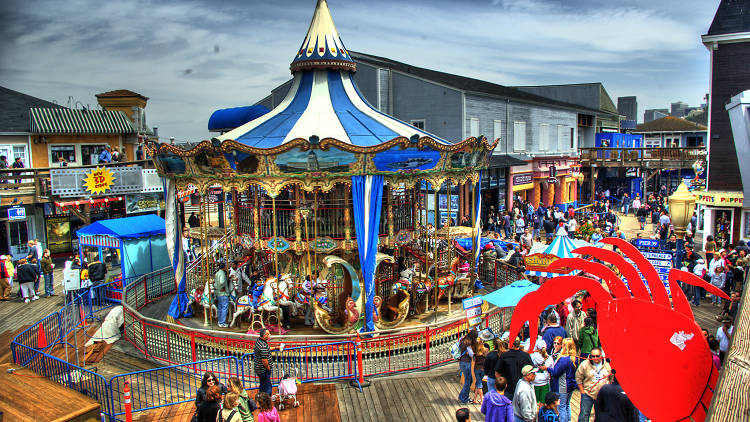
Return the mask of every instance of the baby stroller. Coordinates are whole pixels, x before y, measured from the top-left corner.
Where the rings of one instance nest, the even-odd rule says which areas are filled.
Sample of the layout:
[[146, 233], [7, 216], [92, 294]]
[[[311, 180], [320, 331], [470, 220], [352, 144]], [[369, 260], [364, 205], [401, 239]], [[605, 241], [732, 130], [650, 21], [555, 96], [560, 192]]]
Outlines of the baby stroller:
[[297, 389], [297, 371], [295, 368], [292, 375], [285, 373], [278, 385], [278, 390], [279, 410], [283, 409], [287, 401], [292, 400], [293, 402], [293, 407], [299, 407], [299, 402], [296, 397]]

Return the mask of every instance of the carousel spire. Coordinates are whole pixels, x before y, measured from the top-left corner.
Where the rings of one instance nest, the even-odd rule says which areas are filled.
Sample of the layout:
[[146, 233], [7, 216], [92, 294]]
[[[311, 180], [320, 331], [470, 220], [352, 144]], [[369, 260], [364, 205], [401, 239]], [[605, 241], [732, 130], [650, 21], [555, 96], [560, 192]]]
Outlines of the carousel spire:
[[326, 0], [318, 0], [307, 34], [290, 67], [292, 73], [304, 70], [315, 69], [336, 69], [356, 71], [356, 65], [350, 56], [339, 36], [330, 13]]

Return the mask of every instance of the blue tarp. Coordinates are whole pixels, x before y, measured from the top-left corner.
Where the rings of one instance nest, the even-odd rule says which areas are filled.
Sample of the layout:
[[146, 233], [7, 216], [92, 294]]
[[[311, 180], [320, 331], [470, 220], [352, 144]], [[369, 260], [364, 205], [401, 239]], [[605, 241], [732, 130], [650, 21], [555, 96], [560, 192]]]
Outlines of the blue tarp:
[[[514, 243], [496, 239], [486, 238], [480, 238], [480, 251], [490, 242], [496, 245], [499, 244], [507, 251], [517, 244]], [[472, 251], [472, 238], [458, 238], [454, 240], [462, 248], [467, 251]]]
[[79, 236], [107, 235], [121, 239], [145, 237], [156, 235], [165, 235], [165, 220], [154, 214], [145, 215], [98, 221], [88, 225], [80, 229], [75, 233]]

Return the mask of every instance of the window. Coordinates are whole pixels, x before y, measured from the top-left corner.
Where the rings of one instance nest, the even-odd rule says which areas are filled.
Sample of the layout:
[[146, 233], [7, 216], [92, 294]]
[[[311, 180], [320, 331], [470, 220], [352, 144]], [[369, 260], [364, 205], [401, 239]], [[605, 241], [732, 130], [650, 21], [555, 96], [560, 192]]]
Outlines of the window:
[[423, 130], [425, 129], [425, 120], [423, 119], [418, 119], [416, 120], [412, 120], [411, 119], [410, 124], [418, 129]]
[[0, 148], [0, 155], [5, 156], [7, 159], [8, 165], [10, 165], [14, 162], [16, 158], [20, 158], [25, 167], [30, 167], [29, 162], [27, 155], [27, 150], [26, 145], [2, 145]]
[[576, 139], [574, 135], [575, 135], [574, 128], [570, 128], [570, 146], [571, 150], [575, 150], [576, 149], [575, 144], [575, 139]]
[[565, 145], [564, 140], [565, 129], [563, 125], [557, 125], [557, 151], [562, 151], [565, 149]]
[[470, 132], [469, 136], [472, 137], [478, 137], [479, 135], [479, 119], [477, 118], [470, 118]]
[[660, 137], [656, 136], [657, 137], [646, 137], [644, 140], [644, 147], [649, 148], [656, 148], [660, 147], [661, 140]]
[[61, 165], [61, 163], [76, 163], [76, 156], [75, 145], [50, 145], [49, 158], [49, 167]]
[[526, 151], [526, 122], [514, 122], [513, 147], [514, 151]]
[[82, 144], [81, 147], [82, 164], [85, 165], [98, 164], [99, 162], [98, 158], [100, 153], [105, 146], [105, 144]]
[[549, 150], [549, 124], [540, 124], [540, 133], [539, 148], [541, 151], [545, 151]]
[[10, 244], [13, 246], [24, 246], [28, 243], [27, 221], [14, 221], [9, 223], [10, 233]]
[[502, 121], [500, 120], [493, 120], [493, 140], [496, 139], [502, 139]]

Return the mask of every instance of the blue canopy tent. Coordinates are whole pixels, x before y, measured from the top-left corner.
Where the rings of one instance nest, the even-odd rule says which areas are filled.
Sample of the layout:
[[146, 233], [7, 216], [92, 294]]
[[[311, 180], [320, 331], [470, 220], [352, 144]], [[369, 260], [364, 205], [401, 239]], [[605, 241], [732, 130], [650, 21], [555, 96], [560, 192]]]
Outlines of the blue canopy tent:
[[165, 220], [154, 214], [145, 215], [97, 221], [76, 231], [79, 241], [79, 252], [83, 260], [83, 246], [90, 246], [97, 247], [101, 258], [103, 248], [114, 248], [120, 251], [123, 285], [127, 283], [128, 279], [149, 273], [164, 267], [171, 265], [166, 249], [165, 226]]

